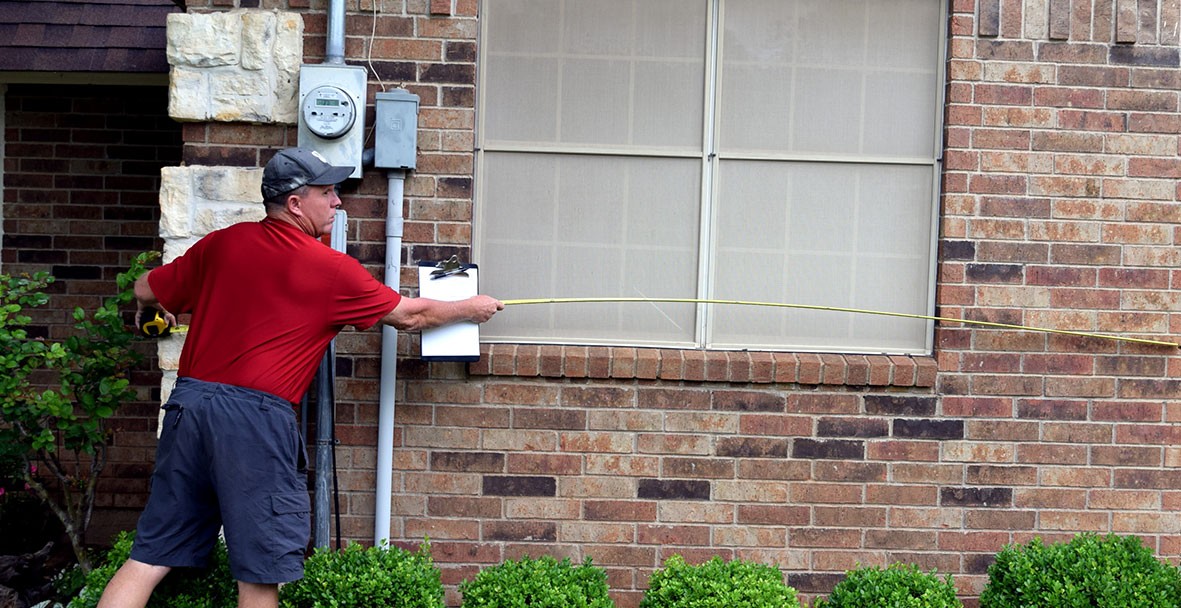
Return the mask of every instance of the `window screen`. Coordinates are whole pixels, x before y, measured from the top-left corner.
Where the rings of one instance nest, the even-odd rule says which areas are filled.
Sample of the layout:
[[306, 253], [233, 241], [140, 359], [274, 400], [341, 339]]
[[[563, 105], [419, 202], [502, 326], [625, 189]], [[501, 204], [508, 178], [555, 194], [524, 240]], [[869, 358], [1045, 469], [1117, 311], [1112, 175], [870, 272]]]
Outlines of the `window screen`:
[[[490, 0], [481, 3], [475, 258], [481, 267], [482, 291], [504, 299], [581, 297], [740, 300], [932, 315], [945, 5], [939, 0]], [[515, 305], [482, 327], [482, 340], [508, 342], [847, 352], [922, 353], [932, 348], [929, 321], [812, 309], [669, 302]]]

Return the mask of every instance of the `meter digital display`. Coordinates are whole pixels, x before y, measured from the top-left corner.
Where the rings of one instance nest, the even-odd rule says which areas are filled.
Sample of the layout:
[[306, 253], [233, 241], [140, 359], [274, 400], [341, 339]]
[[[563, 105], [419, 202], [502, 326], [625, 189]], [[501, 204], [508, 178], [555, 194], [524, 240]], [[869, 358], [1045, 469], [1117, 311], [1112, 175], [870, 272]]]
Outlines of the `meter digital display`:
[[310, 91], [303, 100], [301, 111], [305, 126], [315, 135], [325, 139], [337, 139], [349, 132], [356, 120], [356, 109], [352, 99], [345, 91], [335, 85], [321, 85]]

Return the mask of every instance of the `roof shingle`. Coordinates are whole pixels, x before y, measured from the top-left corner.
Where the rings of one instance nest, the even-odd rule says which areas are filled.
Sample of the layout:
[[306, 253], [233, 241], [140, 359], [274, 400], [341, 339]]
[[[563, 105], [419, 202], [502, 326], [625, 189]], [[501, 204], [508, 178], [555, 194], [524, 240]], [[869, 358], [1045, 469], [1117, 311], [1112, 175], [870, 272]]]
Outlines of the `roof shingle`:
[[182, 11], [173, 0], [0, 0], [0, 71], [133, 72], [163, 73], [168, 71], [165, 49], [165, 23], [168, 14]]

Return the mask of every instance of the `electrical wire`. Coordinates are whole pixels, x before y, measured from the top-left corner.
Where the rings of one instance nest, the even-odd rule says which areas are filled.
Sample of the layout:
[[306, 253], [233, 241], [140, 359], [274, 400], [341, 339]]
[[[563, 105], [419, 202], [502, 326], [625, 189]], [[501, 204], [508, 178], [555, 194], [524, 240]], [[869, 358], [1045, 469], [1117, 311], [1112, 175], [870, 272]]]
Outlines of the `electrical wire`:
[[1070, 330], [1066, 330], [957, 318], [831, 306], [737, 300], [686, 298], [614, 297], [585, 297], [581, 298], [546, 298], [501, 300], [505, 306], [580, 303], [623, 303], [636, 302], [653, 303], [658, 302], [755, 306], [828, 311], [919, 319], [1005, 329], [1021, 330], [1125, 342], [1158, 346], [1179, 347], [1178, 343], [1149, 339]]

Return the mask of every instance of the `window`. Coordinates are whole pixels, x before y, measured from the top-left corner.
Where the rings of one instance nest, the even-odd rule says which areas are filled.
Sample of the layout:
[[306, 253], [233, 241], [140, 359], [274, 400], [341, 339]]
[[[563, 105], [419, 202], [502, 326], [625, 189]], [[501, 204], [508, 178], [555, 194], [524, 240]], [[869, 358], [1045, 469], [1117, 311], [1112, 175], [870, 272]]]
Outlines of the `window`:
[[[933, 315], [945, 3], [940, 0], [490, 0], [481, 3], [475, 256], [481, 267], [481, 290], [505, 299], [591, 297], [721, 299], [838, 307]], [[926, 353], [932, 348], [930, 321], [819, 310], [703, 304], [631, 302], [518, 306], [496, 317], [482, 329], [482, 340], [507, 342], [844, 352]]]

